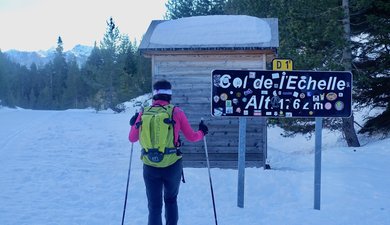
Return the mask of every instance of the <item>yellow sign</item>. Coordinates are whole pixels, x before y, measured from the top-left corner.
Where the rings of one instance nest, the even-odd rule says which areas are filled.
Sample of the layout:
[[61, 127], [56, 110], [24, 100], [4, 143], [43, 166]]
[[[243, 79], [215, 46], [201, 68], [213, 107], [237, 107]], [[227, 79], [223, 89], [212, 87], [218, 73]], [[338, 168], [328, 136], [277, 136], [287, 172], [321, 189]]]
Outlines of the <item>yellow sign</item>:
[[272, 68], [273, 70], [282, 71], [292, 71], [293, 69], [293, 61], [290, 59], [273, 59], [272, 62]]

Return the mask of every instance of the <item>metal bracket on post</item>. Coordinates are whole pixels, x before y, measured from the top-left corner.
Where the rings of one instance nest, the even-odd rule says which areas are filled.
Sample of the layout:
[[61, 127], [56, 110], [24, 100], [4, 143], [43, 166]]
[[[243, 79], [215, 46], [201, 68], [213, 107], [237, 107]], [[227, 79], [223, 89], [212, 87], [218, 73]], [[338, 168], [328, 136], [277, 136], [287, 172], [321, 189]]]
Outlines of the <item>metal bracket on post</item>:
[[321, 161], [322, 133], [322, 125], [323, 119], [316, 116], [315, 121], [315, 158], [314, 179], [314, 209], [320, 210], [321, 194]]
[[245, 117], [239, 117], [239, 139], [238, 160], [238, 181], [237, 202], [237, 206], [241, 208], [244, 208], [244, 198], [245, 178], [245, 166], [246, 136], [246, 124], [247, 122]]

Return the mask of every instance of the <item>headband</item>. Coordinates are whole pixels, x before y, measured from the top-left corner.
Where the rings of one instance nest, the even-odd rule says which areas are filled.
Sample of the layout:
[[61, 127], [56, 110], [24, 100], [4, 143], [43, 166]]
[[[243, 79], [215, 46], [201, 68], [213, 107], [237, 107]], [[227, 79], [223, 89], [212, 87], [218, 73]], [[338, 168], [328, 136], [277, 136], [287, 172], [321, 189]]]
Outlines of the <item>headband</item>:
[[172, 90], [170, 89], [159, 89], [157, 90], [153, 90], [153, 95], [162, 94], [172, 95]]

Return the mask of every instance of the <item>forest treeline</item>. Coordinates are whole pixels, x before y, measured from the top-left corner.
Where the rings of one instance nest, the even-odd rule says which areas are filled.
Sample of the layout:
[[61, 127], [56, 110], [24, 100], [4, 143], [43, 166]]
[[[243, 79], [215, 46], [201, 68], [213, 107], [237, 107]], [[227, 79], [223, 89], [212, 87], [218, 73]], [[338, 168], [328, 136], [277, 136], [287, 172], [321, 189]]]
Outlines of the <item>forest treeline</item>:
[[75, 59], [66, 61], [63, 49], [63, 38], [58, 37], [54, 60], [39, 68], [34, 62], [30, 67], [22, 66], [11, 61], [5, 53], [0, 52], [0, 95], [1, 105], [10, 106], [15, 106], [32, 109], [61, 109], [93, 107], [97, 110], [110, 109], [119, 112], [123, 110], [122, 103], [142, 94], [150, 91], [151, 81], [150, 59], [146, 59], [139, 54], [137, 43], [132, 43], [127, 35], [122, 35], [111, 17], [107, 22], [106, 32], [100, 43], [95, 45], [84, 65], [78, 65]]
[[[379, 108], [380, 113], [367, 120], [359, 131], [371, 133], [380, 132], [389, 133], [390, 127], [390, 2], [385, 0], [235, 0], [167, 0], [166, 20], [192, 16], [234, 14], [247, 15], [263, 18], [278, 18], [280, 46], [278, 50], [278, 57], [293, 59], [295, 70], [337, 71], [351, 70], [354, 78], [353, 95], [353, 103], [356, 108], [366, 107]], [[62, 40], [58, 38], [56, 56], [52, 62], [39, 69], [34, 64], [29, 68], [13, 63], [0, 51], [0, 99], [3, 105], [17, 106], [36, 109], [55, 109], [78, 108], [92, 106], [98, 109], [112, 108], [120, 111], [120, 103], [149, 91], [151, 86], [151, 61], [140, 55], [136, 43], [131, 43], [128, 37], [121, 34], [111, 18], [107, 23], [107, 31], [99, 45], [96, 44], [86, 64], [80, 67], [74, 61], [66, 62], [63, 55]], [[307, 120], [278, 120], [277, 122], [286, 127], [287, 134], [312, 131], [315, 124]], [[335, 128], [352, 121], [327, 120], [328, 127]], [[305, 126], [293, 126], [297, 124]]]

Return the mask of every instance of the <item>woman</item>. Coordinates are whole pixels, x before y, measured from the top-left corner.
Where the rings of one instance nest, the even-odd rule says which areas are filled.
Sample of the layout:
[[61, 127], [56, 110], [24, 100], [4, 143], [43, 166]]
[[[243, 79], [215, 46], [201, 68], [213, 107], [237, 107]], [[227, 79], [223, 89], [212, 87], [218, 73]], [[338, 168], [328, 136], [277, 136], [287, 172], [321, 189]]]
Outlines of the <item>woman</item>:
[[[181, 131], [187, 140], [193, 142], [200, 141], [208, 132], [207, 126], [200, 122], [198, 131], [194, 131], [191, 127], [185, 114], [181, 109], [170, 104], [172, 93], [170, 81], [160, 80], [153, 85], [153, 102], [151, 107], [146, 107], [143, 112], [135, 114], [130, 120], [131, 128], [129, 135], [129, 140], [134, 143], [139, 140], [143, 148], [141, 158], [144, 163], [143, 170], [143, 174], [148, 202], [149, 215], [148, 218], [148, 225], [162, 225], [162, 216], [161, 218], [163, 199], [165, 204], [165, 217], [167, 225], [176, 225], [178, 221], [178, 214], [177, 197], [179, 189], [183, 166], [182, 165], [182, 157], [178, 147], [180, 147], [179, 132]], [[159, 131], [163, 133], [157, 136], [167, 135], [165, 144], [164, 146], [154, 144], [150, 144], [156, 140], [144, 140], [153, 135], [143, 133], [152, 132], [147, 124], [155, 123], [159, 126], [157, 122], [154, 122], [153, 117], [148, 115], [155, 115], [161, 112], [165, 112], [171, 119], [164, 119], [165, 124], [160, 125], [168, 127], [167, 132]], [[169, 130], [173, 130], [172, 134]]]

